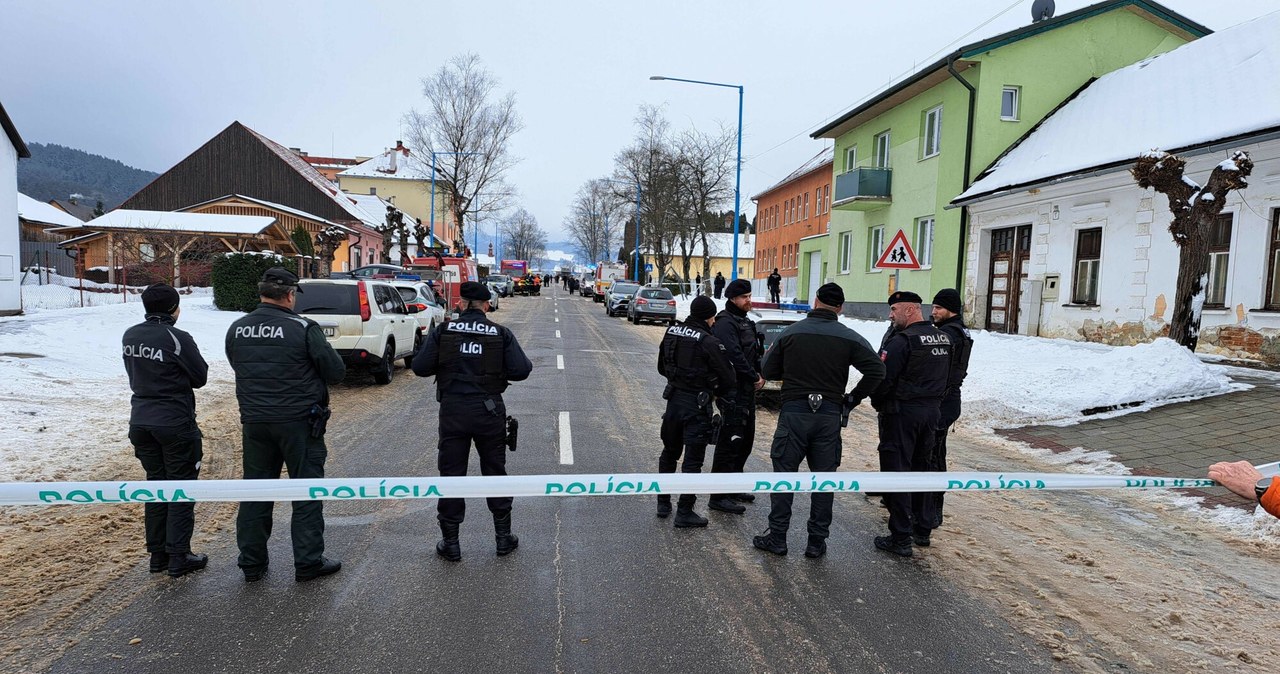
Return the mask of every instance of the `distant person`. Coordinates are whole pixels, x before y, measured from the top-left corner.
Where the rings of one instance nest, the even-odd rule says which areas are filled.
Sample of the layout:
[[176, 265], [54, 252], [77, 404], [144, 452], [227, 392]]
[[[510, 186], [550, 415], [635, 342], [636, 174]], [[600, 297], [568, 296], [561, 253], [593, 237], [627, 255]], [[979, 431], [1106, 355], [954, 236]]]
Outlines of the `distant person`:
[[[279, 479], [283, 465], [291, 479], [323, 478], [327, 449], [324, 438], [329, 412], [329, 384], [341, 383], [347, 371], [342, 359], [326, 339], [318, 323], [293, 312], [297, 293], [302, 292], [297, 276], [282, 267], [267, 269], [258, 285], [260, 303], [256, 309], [231, 324], [225, 339], [226, 356], [235, 373], [242, 432], [244, 479]], [[292, 501], [291, 532], [296, 582], [305, 582], [340, 571], [341, 563], [324, 556], [323, 500]], [[268, 541], [272, 528], [273, 502], [241, 501], [235, 526], [240, 553], [238, 563], [247, 582], [257, 582], [266, 574], [269, 562]]]
[[698, 273], [695, 278], [695, 295], [702, 295], [702, 284], [703, 280], [701, 275], [702, 274]]
[[[202, 457], [202, 435], [196, 421], [194, 390], [206, 385], [208, 367], [192, 337], [174, 326], [180, 314], [180, 294], [168, 284], [158, 283], [146, 288], [141, 296], [145, 314], [143, 322], [133, 326], [124, 333], [122, 343], [124, 365], [132, 392], [129, 438], [148, 480], [198, 480]], [[194, 504], [190, 502], [173, 503], [147, 503], [144, 507], [144, 526], [146, 546], [150, 556], [150, 573], [165, 572], [176, 578], [207, 566], [207, 555], [192, 553], [190, 545], [194, 526]]]
[[1208, 476], [1239, 496], [1257, 502], [1267, 512], [1280, 519], [1280, 480], [1273, 477], [1265, 477], [1248, 461], [1214, 463], [1208, 470]]
[[[786, 328], [763, 357], [762, 376], [767, 380], [782, 380], [781, 405], [770, 454], [775, 473], [796, 473], [802, 460], [814, 472], [836, 471], [842, 459], [841, 416], [878, 387], [884, 377], [885, 368], [878, 355], [864, 338], [841, 323], [838, 318], [844, 303], [843, 290], [834, 282], [819, 287], [807, 317]], [[779, 555], [788, 554], [787, 539], [794, 495], [790, 493], [772, 493], [768, 531], [752, 540], [755, 548]], [[805, 557], [818, 558], [826, 554], [834, 499], [833, 492], [811, 493]], [[863, 375], [858, 384], [846, 393], [850, 366]]]
[[782, 278], [779, 273], [778, 268], [774, 268], [772, 272], [767, 278], [767, 285], [770, 295], [770, 302], [776, 304], [780, 304], [780, 287]]
[[[934, 326], [947, 335], [951, 343], [951, 358], [946, 390], [940, 406], [940, 416], [937, 424], [935, 446], [929, 470], [941, 472], [946, 471], [947, 437], [951, 427], [958, 419], [961, 413], [961, 389], [967, 374], [973, 343], [970, 333], [963, 320], [961, 297], [956, 289], [946, 288], [937, 292], [933, 298], [931, 316]], [[934, 514], [934, 528], [939, 528], [943, 519], [943, 502], [945, 492], [933, 492], [925, 496], [933, 502], [929, 508]]]
[[717, 272], [713, 282], [714, 288], [714, 297], [717, 299], [721, 299], [724, 288], [725, 288], [726, 282], [721, 272]]

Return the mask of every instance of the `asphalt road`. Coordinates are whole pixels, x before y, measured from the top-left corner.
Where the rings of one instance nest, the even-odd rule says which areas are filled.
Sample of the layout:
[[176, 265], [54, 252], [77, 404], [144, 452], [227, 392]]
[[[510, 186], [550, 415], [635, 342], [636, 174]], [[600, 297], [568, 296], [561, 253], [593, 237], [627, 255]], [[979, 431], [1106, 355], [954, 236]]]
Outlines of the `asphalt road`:
[[[468, 501], [468, 518], [462, 528], [463, 561], [453, 564], [435, 557], [434, 501], [326, 502], [326, 554], [344, 562], [340, 574], [300, 585], [292, 577], [287, 503], [276, 506], [271, 573], [258, 584], [243, 583], [230, 534], [211, 550], [209, 569], [175, 581], [148, 575], [144, 563], [123, 579], [119, 602], [93, 601], [87, 609], [113, 613], [56, 660], [51, 671], [60, 672], [595, 671], [1058, 672], [1047, 652], [1013, 630], [989, 603], [930, 574], [923, 566], [871, 549], [870, 538], [883, 530], [882, 513], [854, 495], [838, 495], [829, 554], [818, 561], [802, 557], [807, 499], [798, 496], [789, 557], [778, 558], [751, 548], [750, 537], [766, 528], [767, 499], [758, 500], [743, 517], [712, 512], [707, 530], [678, 530], [654, 516], [652, 496], [517, 498], [513, 517], [520, 550], [504, 558], [495, 557], [491, 520], [482, 501]], [[536, 366], [531, 380], [513, 385], [506, 394], [509, 412], [521, 420], [521, 447], [507, 462], [512, 474], [640, 472], [656, 471], [662, 383], [655, 370], [657, 326], [637, 328], [605, 316], [601, 305], [554, 289], [545, 297], [509, 298], [492, 318], [512, 328]], [[436, 414], [434, 383], [397, 368], [395, 382], [383, 388], [355, 378], [335, 391], [329, 438], [328, 476], [435, 475]], [[562, 464], [559, 418], [569, 412], [574, 462]], [[747, 470], [767, 470], [768, 434], [762, 434]]]

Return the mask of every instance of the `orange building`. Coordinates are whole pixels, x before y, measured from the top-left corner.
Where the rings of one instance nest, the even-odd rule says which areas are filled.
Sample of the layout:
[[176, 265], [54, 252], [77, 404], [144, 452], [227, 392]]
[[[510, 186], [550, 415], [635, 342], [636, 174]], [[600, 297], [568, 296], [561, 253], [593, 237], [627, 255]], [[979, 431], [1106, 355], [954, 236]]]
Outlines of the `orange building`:
[[827, 147], [781, 181], [752, 198], [757, 207], [754, 278], [766, 279], [776, 267], [783, 278], [783, 295], [793, 294], [798, 270], [800, 240], [806, 237], [826, 234], [830, 218], [834, 149]]

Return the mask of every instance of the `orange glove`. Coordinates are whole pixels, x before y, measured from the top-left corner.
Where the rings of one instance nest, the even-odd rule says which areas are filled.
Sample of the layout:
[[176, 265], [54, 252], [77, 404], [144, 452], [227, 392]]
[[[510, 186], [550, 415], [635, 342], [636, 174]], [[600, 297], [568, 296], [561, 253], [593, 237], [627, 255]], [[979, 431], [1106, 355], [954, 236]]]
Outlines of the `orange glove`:
[[1280, 518], [1280, 481], [1273, 480], [1271, 487], [1264, 493], [1260, 501], [1263, 508], [1269, 513], [1276, 517]]

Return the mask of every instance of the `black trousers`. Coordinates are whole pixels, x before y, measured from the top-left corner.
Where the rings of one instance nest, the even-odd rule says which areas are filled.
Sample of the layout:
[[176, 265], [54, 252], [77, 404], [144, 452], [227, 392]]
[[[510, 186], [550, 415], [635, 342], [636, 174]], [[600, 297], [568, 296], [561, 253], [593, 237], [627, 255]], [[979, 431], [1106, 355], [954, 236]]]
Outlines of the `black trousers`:
[[769, 288], [770, 302], [773, 303], [780, 303], [780, 288]]
[[[678, 390], [672, 392], [664, 412], [660, 435], [663, 445], [658, 464], [658, 473], [674, 473], [682, 456], [681, 473], [700, 473], [704, 462], [706, 449], [711, 433], [711, 419], [710, 404], [700, 409], [697, 404], [697, 394]], [[681, 494], [678, 503], [682, 507], [691, 507], [696, 501], [696, 496]], [[660, 496], [661, 500], [670, 496]]]
[[[914, 405], [902, 404], [895, 413], [883, 413], [879, 415], [879, 450], [880, 468], [882, 472], [928, 471], [932, 465], [939, 411], [937, 405]], [[930, 494], [893, 492], [884, 495], [889, 511], [889, 527], [891, 536], [897, 541], [908, 540], [913, 533], [927, 536], [936, 524], [935, 508], [936, 502]]]
[[[463, 476], [467, 474], [470, 452], [473, 442], [479, 457], [481, 474], [503, 476], [507, 474], [505, 466], [506, 456], [505, 406], [500, 396], [448, 396], [442, 401], [439, 416], [438, 467], [441, 476]], [[460, 498], [443, 498], [438, 501], [438, 520], [447, 523], [462, 523], [465, 516], [465, 500]], [[489, 510], [496, 515], [511, 513], [513, 497], [491, 497], [486, 499]], [[494, 412], [487, 410], [484, 403], [491, 398], [495, 404]]]
[[[928, 470], [938, 472], [945, 472], [947, 468], [947, 435], [951, 426], [959, 417], [961, 413], [961, 396], [956, 394], [943, 399], [940, 408], [940, 415], [936, 432], [935, 446], [930, 465]], [[945, 492], [934, 492], [927, 495], [934, 518], [933, 528], [940, 528], [943, 518], [943, 505]]]
[[[711, 473], [742, 473], [753, 448], [755, 433], [756, 410], [754, 384], [738, 387], [735, 404], [721, 407], [722, 425], [718, 443], [716, 444], [712, 462]], [[726, 494], [720, 494], [715, 496], [729, 496]]]
[[[818, 411], [813, 412], [806, 401], [789, 401], [782, 404], [770, 452], [774, 472], [798, 472], [801, 460], [807, 461], [809, 471], [818, 472], [835, 471], [841, 463], [842, 453], [840, 430], [840, 406], [824, 401]], [[834, 498], [834, 493], [811, 493], [808, 536], [824, 539], [828, 537]], [[769, 526], [772, 533], [785, 535], [789, 528], [794, 495], [790, 493], [772, 493]]]
[[[291, 479], [323, 478], [327, 451], [324, 439], [311, 437], [309, 423], [306, 419], [288, 422], [243, 424], [242, 429], [244, 479], [279, 479], [283, 466]], [[237, 565], [243, 569], [258, 569], [267, 565], [269, 560], [267, 543], [272, 531], [274, 502], [241, 502], [236, 520], [237, 542], [240, 552]], [[295, 568], [301, 572], [321, 566], [324, 547], [323, 501], [292, 501], [291, 536]]]
[[[147, 480], [197, 480], [202, 457], [202, 434], [193, 420], [187, 425], [171, 427], [159, 427], [130, 425], [129, 438], [145, 472]], [[144, 507], [144, 526], [147, 551], [153, 553], [185, 554], [191, 551], [190, 543], [194, 526], [194, 502], [178, 503], [147, 503]]]

